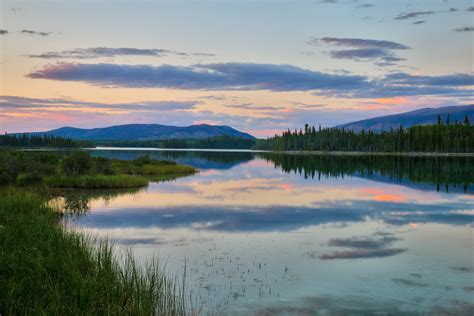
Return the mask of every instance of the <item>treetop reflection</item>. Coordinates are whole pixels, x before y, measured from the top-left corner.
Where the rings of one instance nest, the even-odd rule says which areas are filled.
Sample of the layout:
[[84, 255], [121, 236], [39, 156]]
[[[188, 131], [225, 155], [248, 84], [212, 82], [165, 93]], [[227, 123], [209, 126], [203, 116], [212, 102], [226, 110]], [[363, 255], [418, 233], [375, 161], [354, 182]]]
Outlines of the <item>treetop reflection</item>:
[[418, 188], [442, 190], [448, 192], [450, 191], [472, 193], [471, 185], [474, 180], [474, 158], [470, 157], [418, 157], [396, 156], [378, 156], [374, 155], [364, 156], [305, 155], [265, 153], [260, 153], [259, 156], [269, 161], [286, 173], [301, 174], [304, 178], [321, 179], [321, 177], [342, 178], [346, 176], [355, 176], [384, 182], [397, 183], [409, 186], [414, 183], [432, 184], [431, 188], [418, 186]]

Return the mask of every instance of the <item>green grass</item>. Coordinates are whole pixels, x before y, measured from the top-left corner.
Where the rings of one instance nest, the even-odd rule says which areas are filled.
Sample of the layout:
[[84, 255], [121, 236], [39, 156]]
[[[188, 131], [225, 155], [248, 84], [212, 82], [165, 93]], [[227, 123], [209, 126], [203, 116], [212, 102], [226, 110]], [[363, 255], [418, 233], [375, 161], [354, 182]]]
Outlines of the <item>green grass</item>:
[[148, 184], [149, 180], [146, 178], [138, 176], [124, 175], [94, 175], [72, 176], [60, 175], [62, 176], [50, 176], [45, 179], [45, 184], [51, 188], [63, 188], [86, 189], [113, 189], [133, 188], [145, 186]]
[[191, 174], [196, 172], [197, 171], [193, 168], [189, 166], [185, 165], [156, 165], [151, 164], [147, 165], [142, 166], [142, 174], [145, 175], [154, 175], [175, 174]]
[[94, 246], [95, 242], [80, 234], [68, 231], [58, 224], [60, 213], [36, 194], [5, 188], [0, 194], [0, 315], [7, 315], [157, 315], [185, 315], [184, 297], [173, 282], [166, 277], [157, 261], [152, 262], [146, 269], [140, 269], [129, 252], [118, 258], [115, 250], [106, 241]]
[[194, 168], [186, 165], [182, 165], [167, 161], [160, 161], [148, 160], [142, 164], [139, 159], [133, 161], [113, 160], [112, 159], [111, 168], [116, 173], [122, 174], [151, 176], [154, 175], [179, 174], [193, 174], [198, 171]]

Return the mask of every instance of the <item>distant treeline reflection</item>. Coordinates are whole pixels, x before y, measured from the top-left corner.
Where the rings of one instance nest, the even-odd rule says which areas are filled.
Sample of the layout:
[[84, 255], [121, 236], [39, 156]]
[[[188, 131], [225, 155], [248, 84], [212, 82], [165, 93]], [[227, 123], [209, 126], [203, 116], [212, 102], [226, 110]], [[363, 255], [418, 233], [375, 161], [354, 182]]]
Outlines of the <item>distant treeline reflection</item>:
[[280, 168], [286, 173], [300, 174], [306, 178], [343, 178], [347, 176], [354, 176], [387, 182], [395, 182], [399, 183], [408, 182], [432, 184], [437, 191], [447, 191], [451, 190], [469, 192], [474, 180], [474, 158], [470, 157], [425, 157], [389, 156], [348, 156], [326, 155], [300, 155], [269, 153], [260, 153], [259, 156], [274, 163], [276, 167]]
[[212, 168], [219, 169], [227, 169], [244, 162], [247, 162], [253, 159], [253, 154], [250, 152], [237, 152], [215, 151], [137, 151], [131, 151], [125, 150], [121, 151], [117, 150], [103, 150], [99, 151], [93, 151], [93, 156], [101, 156], [111, 158], [127, 160], [133, 160], [145, 154], [149, 156], [150, 158], [160, 160], [169, 160], [189, 165], [197, 168], [204, 169]]

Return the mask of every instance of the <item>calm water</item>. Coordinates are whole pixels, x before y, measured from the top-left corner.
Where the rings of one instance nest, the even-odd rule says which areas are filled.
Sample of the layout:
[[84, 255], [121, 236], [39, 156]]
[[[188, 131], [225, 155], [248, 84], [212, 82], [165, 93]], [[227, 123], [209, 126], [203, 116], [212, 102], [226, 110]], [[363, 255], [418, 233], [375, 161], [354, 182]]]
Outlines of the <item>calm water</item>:
[[[170, 182], [152, 183], [146, 188], [133, 191], [113, 191], [90, 194], [77, 191], [67, 197], [68, 207], [86, 210], [84, 215], [71, 219], [69, 224], [90, 233], [115, 240], [118, 245], [125, 247], [132, 245], [138, 259], [144, 261], [156, 255], [166, 260], [169, 273], [181, 275], [186, 264], [188, 293], [204, 306], [204, 314], [257, 315], [296, 315], [371, 314], [471, 314], [474, 310], [474, 221], [474, 158], [381, 158], [304, 156], [241, 152], [237, 153], [152, 151], [147, 153], [154, 158], [172, 160], [198, 167], [201, 173]], [[130, 159], [140, 156], [144, 152], [130, 151], [94, 151], [94, 155]]]

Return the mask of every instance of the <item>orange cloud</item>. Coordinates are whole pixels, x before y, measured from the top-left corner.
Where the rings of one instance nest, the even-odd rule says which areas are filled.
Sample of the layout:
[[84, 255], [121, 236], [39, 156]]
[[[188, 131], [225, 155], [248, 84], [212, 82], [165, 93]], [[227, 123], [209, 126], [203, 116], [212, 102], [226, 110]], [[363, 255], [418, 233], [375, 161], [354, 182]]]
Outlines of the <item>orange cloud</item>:
[[406, 104], [408, 100], [406, 97], [395, 97], [391, 98], [382, 98], [376, 99], [376, 102], [379, 104], [392, 105], [397, 105]]
[[280, 184], [279, 187], [285, 190], [290, 191], [294, 189], [296, 187], [292, 184], [288, 183], [282, 183], [284, 184]]
[[377, 195], [373, 198], [377, 201], [392, 202], [402, 202], [406, 201], [406, 198], [400, 195], [386, 194], [380, 194], [382, 195]]
[[407, 200], [408, 199], [404, 196], [400, 194], [389, 194], [380, 189], [372, 188], [363, 188], [358, 190], [364, 194], [371, 195], [375, 201], [392, 202], [403, 202]]

